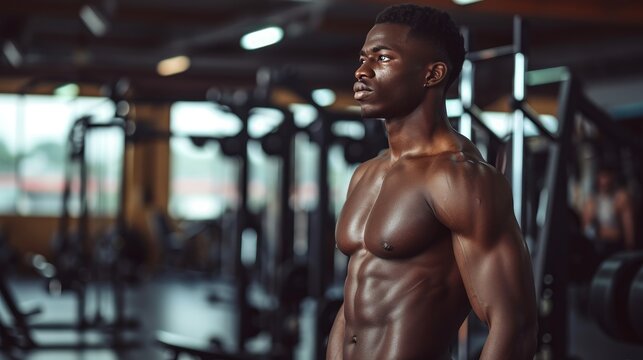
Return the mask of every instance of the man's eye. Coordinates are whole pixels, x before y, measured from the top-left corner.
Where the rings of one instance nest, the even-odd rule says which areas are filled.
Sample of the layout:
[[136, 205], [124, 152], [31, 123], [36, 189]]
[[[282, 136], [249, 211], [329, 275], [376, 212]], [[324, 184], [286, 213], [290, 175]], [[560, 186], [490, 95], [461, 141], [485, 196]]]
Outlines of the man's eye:
[[364, 58], [359, 58], [358, 63], [360, 64], [364, 64], [365, 60]]
[[384, 62], [390, 61], [392, 59], [389, 56], [385, 55], [379, 55], [378, 60]]

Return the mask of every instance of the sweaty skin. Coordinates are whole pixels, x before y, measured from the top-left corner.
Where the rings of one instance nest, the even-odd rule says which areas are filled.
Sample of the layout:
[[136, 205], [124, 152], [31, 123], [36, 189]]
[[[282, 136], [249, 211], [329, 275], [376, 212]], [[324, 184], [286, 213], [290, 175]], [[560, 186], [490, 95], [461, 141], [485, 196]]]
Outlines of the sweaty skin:
[[489, 326], [489, 335], [480, 359], [533, 359], [536, 343], [536, 306], [530, 258], [513, 214], [511, 192], [505, 178], [484, 161], [473, 144], [452, 129], [447, 120], [444, 102], [444, 90], [448, 67], [423, 41], [409, 35], [408, 26], [397, 24], [377, 24], [369, 32], [361, 52], [360, 65], [356, 72], [355, 97], [360, 103], [363, 117], [384, 119], [388, 133], [389, 150], [358, 166], [351, 180], [346, 201], [337, 223], [336, 238], [338, 248], [350, 257], [344, 292], [344, 303], [337, 315], [329, 339], [326, 359], [396, 359], [450, 359], [450, 348], [461, 324], [471, 309]]

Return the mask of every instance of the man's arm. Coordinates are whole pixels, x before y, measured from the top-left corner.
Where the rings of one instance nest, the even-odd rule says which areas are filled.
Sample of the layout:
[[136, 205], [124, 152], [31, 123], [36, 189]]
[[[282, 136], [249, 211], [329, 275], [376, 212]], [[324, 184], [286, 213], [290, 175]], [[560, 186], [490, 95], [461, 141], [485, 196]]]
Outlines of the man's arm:
[[339, 360], [343, 359], [343, 347], [345, 332], [344, 304], [342, 304], [336, 316], [329, 336], [327, 349], [326, 354], [326, 360]]
[[622, 190], [617, 193], [616, 198], [618, 211], [623, 231], [623, 236], [625, 248], [629, 250], [634, 250], [636, 246], [634, 223], [634, 214], [631, 203], [630, 198], [628, 194], [625, 190]]
[[530, 257], [513, 213], [510, 188], [505, 178], [489, 165], [472, 161], [453, 162], [449, 160], [432, 178], [430, 188], [433, 195], [429, 199], [437, 217], [452, 233], [454, 254], [472, 307], [477, 316], [489, 326], [489, 335], [483, 349], [480, 359], [500, 360], [533, 359], [537, 343], [537, 313], [535, 293]]

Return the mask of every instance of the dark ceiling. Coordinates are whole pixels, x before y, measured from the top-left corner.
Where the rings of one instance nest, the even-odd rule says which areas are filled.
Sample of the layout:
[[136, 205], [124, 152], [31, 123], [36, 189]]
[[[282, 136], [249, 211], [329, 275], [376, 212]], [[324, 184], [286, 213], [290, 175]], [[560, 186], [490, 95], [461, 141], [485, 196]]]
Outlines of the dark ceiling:
[[[61, 82], [109, 83], [127, 77], [140, 98], [160, 100], [203, 99], [209, 87], [251, 87], [255, 82], [257, 70], [263, 67], [278, 69], [286, 67], [296, 74], [304, 86], [312, 89], [322, 87], [350, 91], [352, 75], [363, 39], [378, 11], [395, 1], [214, 0], [56, 0], [5, 0], [0, 3], [0, 35], [5, 55], [0, 57], [0, 82], [21, 79], [18, 83]], [[599, 94], [597, 101], [608, 108], [643, 102], [643, 2], [634, 0], [488, 0], [465, 6], [456, 5], [451, 0], [418, 1], [448, 10], [458, 23], [471, 29], [473, 50], [508, 44], [512, 41], [512, 14], [521, 14], [528, 23], [528, 68], [535, 69], [563, 65], [569, 67], [583, 79], [590, 93]], [[480, 101], [489, 102], [509, 91], [511, 84], [511, 62], [500, 61], [478, 66], [477, 83], [481, 91]], [[283, 42], [253, 51], [242, 50], [238, 42], [243, 34], [269, 24], [283, 26], [286, 34]], [[95, 36], [81, 20], [79, 13], [85, 4], [104, 9], [109, 27], [103, 36]], [[167, 77], [156, 74], [156, 65], [162, 59], [177, 55], [189, 55], [192, 66], [184, 73]], [[21, 56], [12, 63], [6, 55], [7, 44], [14, 44]], [[6, 85], [0, 91], [11, 91]], [[612, 96], [612, 89], [621, 93]]]

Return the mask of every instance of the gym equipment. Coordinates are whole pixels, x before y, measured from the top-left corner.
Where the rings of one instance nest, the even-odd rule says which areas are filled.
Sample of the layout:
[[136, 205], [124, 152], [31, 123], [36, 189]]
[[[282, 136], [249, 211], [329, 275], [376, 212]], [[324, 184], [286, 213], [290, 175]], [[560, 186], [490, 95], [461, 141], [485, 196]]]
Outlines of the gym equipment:
[[[136, 321], [126, 318], [124, 311], [124, 292], [123, 279], [133, 275], [122, 273], [126, 269], [136, 270], [136, 264], [141, 264], [144, 260], [145, 249], [134, 249], [142, 246], [135, 235], [126, 225], [124, 202], [124, 191], [121, 192], [115, 223], [112, 229], [105, 232], [93, 249], [90, 242], [89, 223], [90, 215], [87, 195], [88, 181], [88, 171], [86, 158], [87, 138], [88, 133], [97, 129], [114, 128], [121, 130], [126, 144], [133, 129], [132, 121], [121, 117], [116, 117], [106, 122], [94, 122], [91, 117], [83, 116], [76, 121], [72, 127], [68, 140], [70, 161], [67, 166], [62, 204], [63, 206], [59, 229], [56, 256], [53, 263], [56, 269], [56, 274], [50, 281], [58, 281], [63, 289], [69, 287], [77, 293], [78, 301], [79, 328], [114, 326], [116, 330], [138, 326]], [[92, 277], [101, 272], [109, 273], [109, 282], [114, 293], [114, 302], [115, 315], [114, 324], [110, 325], [102, 323], [102, 316], [97, 313], [94, 320], [87, 319], [85, 308], [86, 288]], [[73, 179], [72, 169], [76, 163], [80, 176], [80, 187], [78, 196], [80, 212], [77, 234], [72, 235], [69, 230], [70, 217], [69, 210]], [[123, 189], [127, 166], [123, 160], [121, 178], [121, 189]], [[119, 341], [119, 331], [114, 331], [115, 341]], [[131, 248], [132, 259], [124, 256]]]
[[554, 358], [564, 358], [567, 354], [567, 304], [566, 287], [569, 281], [569, 271], [570, 245], [568, 240], [560, 240], [570, 238], [569, 230], [567, 177], [572, 141], [574, 120], [577, 114], [581, 114], [606, 135], [618, 141], [619, 146], [641, 152], [643, 147], [637, 139], [619, 128], [614, 121], [587, 98], [575, 77], [570, 74], [562, 82], [559, 105], [559, 127], [555, 142], [551, 145], [545, 184], [546, 197], [544, 221], [535, 250], [534, 267], [535, 282], [541, 307], [539, 326], [539, 339], [541, 348], [551, 351]]
[[[252, 109], [263, 105], [263, 101], [250, 94], [245, 95], [242, 102], [227, 101], [226, 106], [242, 120], [243, 126], [234, 143], [220, 141], [224, 154], [237, 157], [239, 164], [239, 207], [234, 211], [232, 220], [223, 223], [223, 238], [231, 242], [230, 260], [234, 282], [234, 301], [239, 309], [235, 337], [237, 341], [235, 350], [231, 353], [225, 352], [219, 347], [215, 345], [218, 341], [204, 343], [165, 333], [158, 333], [157, 342], [169, 350], [175, 358], [184, 353], [193, 355], [205, 359], [234, 358], [271, 359], [288, 359], [294, 357], [292, 351], [298, 340], [299, 305], [306, 293], [305, 285], [306, 271], [304, 267], [293, 260], [293, 215], [289, 205], [290, 187], [292, 183], [292, 143], [283, 139], [292, 139], [295, 128], [291, 113], [284, 109], [278, 109], [285, 117], [280, 126], [261, 140], [262, 149], [269, 155], [278, 157], [281, 161], [281, 170], [279, 176], [279, 223], [276, 238], [280, 241], [270, 244], [263, 240], [261, 223], [255, 220], [248, 207], [248, 142], [252, 140], [247, 132], [247, 120], [252, 113]], [[258, 265], [279, 266], [280, 270], [275, 272], [276, 279], [266, 279], [267, 284], [264, 295], [272, 299], [273, 306], [254, 304], [248, 293], [253, 274], [241, 259], [242, 235], [247, 228], [257, 231], [259, 254]], [[246, 349], [246, 341], [263, 331], [269, 331], [271, 338], [271, 348], [266, 354], [247, 354]], [[274, 254], [274, 262], [268, 262], [262, 253]], [[226, 94], [218, 93], [223, 98], [215, 99], [219, 102], [224, 102]], [[287, 262], [292, 265], [284, 267]]]
[[[535, 111], [527, 105], [525, 72], [527, 68], [526, 36], [522, 19], [515, 17], [513, 27], [513, 44], [469, 53], [463, 67], [460, 90], [463, 113], [459, 126], [463, 134], [470, 137], [478, 144], [478, 134], [484, 132], [491, 144], [486, 151], [495, 146], [496, 156], [488, 152], [487, 159], [503, 160], [507, 167], [502, 166], [500, 161], [496, 162], [499, 170], [508, 173], [514, 197], [515, 214], [521, 226], [532, 256], [539, 311], [538, 357], [564, 359], [568, 357], [568, 315], [567, 286], [571, 276], [569, 267], [572, 260], [579, 261], [571, 256], [570, 247], [580, 241], [578, 231], [570, 230], [570, 224], [574, 224], [568, 204], [568, 168], [573, 154], [574, 124], [580, 114], [606, 137], [615, 140], [619, 147], [640, 154], [643, 150], [640, 140], [623, 130], [585, 95], [577, 78], [568, 71], [561, 72], [560, 78], [550, 84], [559, 85], [558, 100], [558, 126], [555, 132], [549, 131]], [[511, 146], [505, 145], [483, 126], [481, 112], [473, 102], [473, 74], [474, 66], [484, 60], [511, 57], [514, 61], [513, 93], [511, 105], [514, 112], [511, 136]], [[524, 129], [526, 119], [538, 130], [538, 141], [547, 144], [546, 151], [533, 152], [526, 145]], [[477, 352], [471, 345], [472, 331], [462, 331], [458, 344], [458, 360], [470, 359]], [[530, 173], [544, 176], [534, 176], [526, 179], [523, 175], [528, 167]], [[546, 164], [545, 171], [533, 170], [541, 168]], [[503, 156], [503, 148], [509, 150]]]
[[8, 309], [13, 320], [8, 324], [4, 324], [0, 318], [0, 350], [11, 355], [14, 351], [21, 350], [26, 350], [33, 349], [40, 345], [36, 343], [33, 337], [32, 330], [28, 323], [28, 318], [37, 315], [42, 311], [38, 308], [24, 312], [20, 310], [14, 296], [4, 278], [4, 267], [0, 266], [0, 295], [6, 308]]
[[[118, 205], [115, 224], [106, 230], [93, 244], [89, 230], [90, 213], [87, 193], [88, 189], [88, 167], [86, 159], [87, 141], [88, 133], [97, 129], [112, 128], [121, 129], [125, 143], [133, 128], [131, 121], [118, 115], [105, 122], [94, 122], [90, 116], [82, 116], [74, 122], [68, 137], [68, 160], [65, 172], [65, 181], [62, 199], [62, 208], [58, 232], [54, 238], [54, 259], [50, 264], [42, 255], [33, 255], [30, 259], [34, 269], [47, 280], [47, 288], [56, 293], [71, 289], [77, 300], [77, 314], [75, 322], [63, 323], [46, 323], [28, 322], [24, 313], [12, 311], [20, 326], [18, 328], [24, 335], [36, 330], [48, 330], [97, 331], [106, 337], [95, 343], [80, 342], [67, 344], [44, 344], [26, 341], [29, 346], [19, 346], [26, 349], [58, 349], [104, 347], [111, 347], [121, 349], [137, 346], [140, 342], [126, 339], [126, 332], [140, 327], [138, 320], [125, 316], [125, 281], [133, 278], [144, 260], [146, 252], [133, 231], [127, 228], [124, 210], [123, 190]], [[70, 231], [70, 205], [74, 180], [74, 168], [79, 172], [80, 184], [77, 196], [80, 213], [76, 232]], [[114, 313], [113, 319], [107, 320], [101, 310], [102, 286], [101, 282], [106, 282], [111, 290]], [[91, 283], [95, 283], [97, 305], [93, 318], [88, 315], [86, 306], [87, 294]], [[121, 181], [125, 179], [126, 164], [124, 160]]]
[[[321, 107], [317, 107], [320, 117], [305, 128], [296, 128], [291, 112], [277, 107], [266, 102], [265, 94], [268, 90], [258, 88], [252, 93], [210, 91], [211, 98], [226, 107], [241, 119], [244, 127], [242, 131], [246, 142], [257, 141], [245, 133], [248, 119], [254, 107], [268, 107], [280, 111], [284, 119], [277, 128], [260, 139], [261, 147], [266, 154], [279, 160], [278, 187], [275, 207], [271, 211], [277, 214], [278, 220], [258, 236], [259, 257], [255, 266], [259, 267], [260, 282], [273, 305], [266, 307], [256, 306], [245, 293], [257, 275], [239, 264], [240, 251], [236, 247], [241, 243], [240, 235], [248, 226], [252, 215], [245, 209], [247, 177], [241, 174], [239, 184], [241, 196], [240, 211], [235, 212], [234, 220], [224, 227], [224, 238], [233, 239], [236, 250], [230, 256], [236, 264], [234, 274], [236, 294], [234, 301], [239, 308], [238, 330], [235, 336], [239, 340], [234, 354], [224, 353], [210, 342], [199, 342], [161, 333], [157, 339], [161, 345], [171, 350], [175, 357], [183, 352], [204, 358], [235, 356], [250, 358], [273, 357], [283, 359], [294, 358], [293, 350], [299, 339], [299, 306], [303, 298], [314, 292], [320, 301], [316, 323], [320, 324], [319, 334], [327, 334], [338, 307], [324, 306], [325, 293], [333, 273], [332, 257], [334, 252], [332, 237], [333, 220], [329, 210], [329, 197], [326, 153], [331, 142], [344, 146], [346, 159], [350, 162], [363, 161], [373, 156], [387, 144], [384, 132], [377, 128], [378, 122], [373, 122], [365, 127], [367, 135], [361, 143], [350, 138], [333, 135], [331, 127], [335, 121], [351, 119], [357, 120], [355, 114], [334, 114]], [[310, 214], [308, 224], [309, 244], [305, 262], [294, 257], [294, 216], [290, 198], [294, 180], [294, 137], [297, 132], [306, 132], [319, 149], [319, 165], [321, 170], [318, 175], [319, 203], [316, 210]], [[246, 340], [262, 331], [267, 331], [271, 337], [272, 350], [263, 354], [246, 354], [244, 344]], [[289, 75], [276, 72], [267, 75], [289, 89], [294, 82]], [[238, 142], [234, 148], [236, 156], [244, 163], [246, 157], [244, 142]], [[295, 91], [302, 91], [304, 99], [313, 104], [308, 92], [294, 87]], [[323, 356], [324, 346], [316, 346], [316, 356]], [[324, 251], [323, 260], [318, 257], [320, 251]], [[316, 281], [320, 275], [325, 280]]]
[[643, 267], [641, 267], [632, 280], [627, 301], [629, 319], [629, 323], [634, 331], [639, 343], [643, 343]]
[[[295, 266], [294, 253], [294, 212], [290, 204], [291, 189], [294, 181], [294, 139], [297, 129], [294, 123], [293, 114], [286, 109], [273, 107], [279, 111], [283, 117], [282, 122], [275, 129], [258, 140], [264, 153], [277, 162], [277, 184], [273, 194], [274, 198], [268, 200], [272, 204], [267, 204], [262, 213], [262, 228], [258, 246], [259, 252], [256, 266], [259, 272], [259, 282], [266, 285], [267, 293], [276, 294], [280, 299], [280, 279], [287, 276], [283, 270], [285, 265]], [[271, 219], [279, 219], [275, 224], [271, 224]]]
[[0, 225], [0, 267], [3, 271], [4, 274], [11, 273], [17, 266], [19, 262], [19, 256], [17, 252], [8, 243], [4, 229]]
[[[224, 155], [237, 160], [239, 174], [237, 178], [237, 186], [239, 194], [239, 201], [237, 207], [224, 215], [221, 220], [222, 258], [222, 270], [221, 279], [226, 280], [231, 280], [232, 300], [239, 306], [238, 319], [239, 326], [235, 328], [236, 332], [234, 338], [239, 340], [236, 346], [236, 353], [242, 353], [247, 339], [257, 332], [253, 317], [259, 312], [249, 306], [246, 292], [252, 276], [241, 260], [242, 237], [245, 230], [252, 229], [261, 237], [261, 224], [250, 211], [247, 204], [248, 192], [248, 163], [247, 144], [249, 140], [246, 121], [242, 121], [242, 128], [238, 134], [226, 137], [181, 135], [166, 131], [160, 131], [151, 127], [139, 126], [132, 135], [135, 141], [143, 141], [161, 139], [166, 140], [170, 138], [179, 136], [189, 138], [194, 144], [202, 144], [209, 141], [218, 142]], [[214, 356], [222, 355], [220, 349], [210, 348], [195, 349], [191, 348], [194, 343], [187, 340], [185, 344], [179, 343], [166, 343], [167, 337], [159, 337], [158, 342], [162, 345], [179, 352], [192, 353], [197, 350], [201, 353], [210, 350]], [[228, 110], [233, 112], [241, 119], [247, 119], [252, 109], [245, 100], [241, 103], [229, 103]], [[158, 233], [168, 232], [166, 224], [159, 225], [157, 220]], [[216, 300], [220, 300], [221, 296], [215, 293], [212, 297]], [[175, 340], [181, 337], [171, 336], [170, 340]], [[242, 98], [249, 100], [249, 96], [243, 95]]]
[[[643, 268], [643, 252], [634, 252], [630, 253], [618, 253], [604, 261], [599, 267], [591, 283], [589, 306], [590, 313], [596, 320], [601, 328], [612, 337], [623, 341], [634, 342], [639, 339], [633, 327], [632, 317], [628, 314], [633, 305], [631, 300], [637, 300], [630, 297], [632, 281], [639, 270]], [[633, 310], [643, 305], [643, 303], [637, 303]]]
[[[218, 264], [206, 264], [200, 267], [198, 266], [201, 261], [197, 257], [198, 248], [197, 250], [196, 240], [200, 237], [205, 237], [208, 241], [208, 246], [216, 246], [220, 253], [220, 244], [222, 229], [218, 220], [192, 222], [179, 231], [175, 229], [173, 224], [166, 212], [159, 209], [153, 209], [149, 215], [148, 218], [154, 237], [160, 240], [161, 254], [160, 264], [166, 270], [186, 269], [211, 273]], [[211, 251], [208, 248], [208, 255]], [[189, 266], [190, 262], [194, 265]]]
[[24, 312], [20, 310], [13, 294], [6, 281], [5, 276], [10, 271], [12, 251], [7, 244], [3, 233], [0, 230], [0, 296], [3, 300], [4, 306], [8, 309], [13, 320], [8, 324], [4, 324], [0, 318], [0, 351], [11, 354], [15, 351], [25, 349], [30, 349], [35, 347], [36, 343], [33, 338], [31, 330], [27, 322], [28, 318], [41, 312], [40, 308], [35, 308], [29, 311]]

